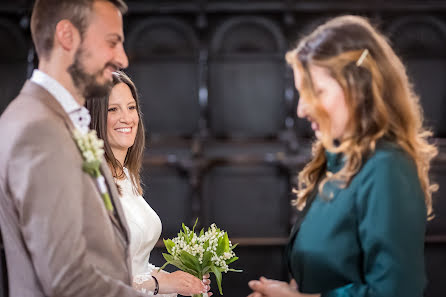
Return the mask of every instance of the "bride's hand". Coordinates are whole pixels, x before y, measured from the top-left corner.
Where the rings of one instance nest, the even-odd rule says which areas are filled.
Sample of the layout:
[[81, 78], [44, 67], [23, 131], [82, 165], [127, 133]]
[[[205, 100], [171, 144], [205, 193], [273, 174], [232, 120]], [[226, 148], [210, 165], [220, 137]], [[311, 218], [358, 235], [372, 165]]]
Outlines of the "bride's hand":
[[208, 292], [208, 297], [212, 296], [214, 294], [211, 292], [209, 292], [210, 288], [210, 282], [211, 284], [210, 275], [208, 272], [207, 274], [203, 275], [203, 281], [202, 279], [203, 284], [205, 284], [208, 291], [207, 294]]
[[177, 271], [170, 273], [159, 273], [155, 276], [159, 283], [159, 294], [177, 293], [184, 296], [191, 296], [194, 294], [206, 293], [209, 289], [209, 285], [205, 283], [196, 277], [188, 273], [181, 271]]

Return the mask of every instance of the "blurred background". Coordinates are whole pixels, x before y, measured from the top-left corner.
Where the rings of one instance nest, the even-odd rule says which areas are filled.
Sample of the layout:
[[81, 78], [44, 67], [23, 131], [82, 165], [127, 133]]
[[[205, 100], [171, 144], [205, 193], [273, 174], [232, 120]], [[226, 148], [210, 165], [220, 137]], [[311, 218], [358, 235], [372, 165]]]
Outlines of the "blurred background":
[[[263, 276], [283, 280], [288, 280], [283, 254], [290, 228], [299, 214], [289, 203], [294, 197], [290, 192], [296, 182], [296, 174], [309, 159], [313, 134], [307, 124], [296, 117], [298, 95], [294, 88], [292, 73], [285, 63], [284, 54], [301, 36], [329, 18], [344, 14], [356, 14], [368, 17], [388, 36], [395, 50], [403, 59], [424, 107], [426, 124], [434, 131], [434, 142], [440, 146], [440, 153], [433, 164], [432, 177], [441, 187], [434, 197], [435, 219], [429, 222], [425, 244], [428, 285], [425, 293], [427, 297], [446, 297], [446, 1], [412, 0], [275, 0], [233, 0], [180, 0], [176, 1], [128, 0], [129, 12], [125, 17], [126, 50], [131, 64], [127, 71], [139, 89], [148, 139], [143, 172], [145, 198], [163, 221], [163, 238], [175, 237], [182, 222], [191, 225], [198, 217], [200, 227], [215, 223], [229, 233], [232, 242], [241, 244], [235, 250], [240, 259], [231, 266], [245, 271], [241, 274], [231, 273], [223, 276], [224, 296], [241, 297], [250, 294], [247, 281]], [[32, 0], [1, 0], [0, 5], [0, 114], [17, 93], [38, 63], [32, 44], [29, 27]], [[163, 265], [163, 245], [160, 241], [152, 255], [152, 263]], [[3, 261], [0, 272], [5, 277], [5, 266]], [[214, 281], [214, 297], [218, 295]]]

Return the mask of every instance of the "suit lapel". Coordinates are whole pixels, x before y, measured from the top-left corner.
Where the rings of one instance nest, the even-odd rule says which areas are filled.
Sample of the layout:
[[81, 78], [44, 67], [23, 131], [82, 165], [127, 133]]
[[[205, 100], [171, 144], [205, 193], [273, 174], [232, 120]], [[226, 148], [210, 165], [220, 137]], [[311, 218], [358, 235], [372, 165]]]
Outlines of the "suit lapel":
[[[72, 133], [75, 127], [68, 115], [56, 99], [44, 88], [28, 80], [25, 84], [21, 91], [21, 93], [25, 94], [40, 101], [43, 104], [48, 107], [62, 119], [67, 129]], [[117, 215], [115, 216], [111, 211], [107, 211], [112, 222], [123, 236], [123, 240], [128, 243], [128, 237], [127, 226], [121, 204], [118, 200], [119, 195], [107, 165], [105, 161], [102, 161], [100, 169], [106, 181], [109, 193]], [[77, 146], [74, 139], [73, 138], [73, 143]], [[98, 193], [100, 197], [99, 191]]]
[[115, 183], [108, 166], [104, 159], [100, 168], [101, 172], [105, 179], [108, 189], [112, 203], [114, 207], [114, 212], [108, 211], [110, 217], [112, 221], [120, 230], [124, 236], [125, 241], [129, 242], [128, 231], [128, 227], [125, 219], [125, 215], [122, 208], [121, 202], [119, 201], [120, 197], [116, 187]]

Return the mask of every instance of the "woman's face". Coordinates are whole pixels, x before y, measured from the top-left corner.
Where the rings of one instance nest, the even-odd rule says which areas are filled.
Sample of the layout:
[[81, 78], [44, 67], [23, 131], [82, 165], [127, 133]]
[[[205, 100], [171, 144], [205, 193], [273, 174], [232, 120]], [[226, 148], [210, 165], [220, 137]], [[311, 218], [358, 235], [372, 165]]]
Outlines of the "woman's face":
[[112, 88], [109, 100], [107, 122], [107, 135], [110, 146], [113, 152], [120, 151], [127, 151], [134, 143], [138, 127], [139, 118], [135, 100], [132, 95], [130, 88], [124, 83], [119, 83]]
[[[329, 136], [333, 139], [341, 139], [345, 132], [349, 118], [349, 114], [343, 90], [339, 83], [331, 76], [326, 68], [314, 65], [309, 66], [309, 68], [312, 78], [315, 94], [328, 115], [331, 129]], [[308, 113], [309, 109], [309, 104], [302, 95], [299, 100], [297, 111], [298, 117], [306, 119], [311, 122], [311, 126], [314, 131], [317, 138], [320, 139], [323, 133], [319, 130], [319, 123]], [[302, 79], [303, 75], [298, 67], [294, 67], [294, 71], [295, 85], [298, 91], [302, 88]]]

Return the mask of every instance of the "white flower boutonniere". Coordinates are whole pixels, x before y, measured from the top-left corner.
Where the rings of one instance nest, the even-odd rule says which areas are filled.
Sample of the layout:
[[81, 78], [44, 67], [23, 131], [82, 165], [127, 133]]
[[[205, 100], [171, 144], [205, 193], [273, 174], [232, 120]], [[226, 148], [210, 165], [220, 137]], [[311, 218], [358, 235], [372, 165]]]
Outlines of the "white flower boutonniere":
[[104, 153], [103, 147], [104, 145], [103, 140], [99, 139], [95, 130], [91, 130], [86, 134], [82, 134], [79, 130], [75, 129], [73, 132], [73, 136], [76, 142], [78, 147], [82, 154], [84, 161], [82, 167], [83, 171], [95, 178], [97, 185], [103, 199], [105, 206], [108, 211], [113, 211], [113, 206], [109, 195], [106, 187], [105, 180], [100, 171], [100, 166]]

